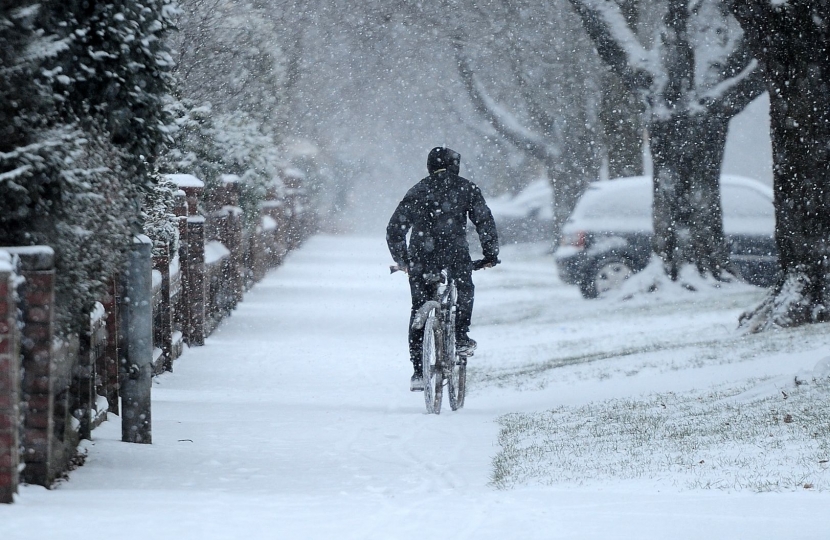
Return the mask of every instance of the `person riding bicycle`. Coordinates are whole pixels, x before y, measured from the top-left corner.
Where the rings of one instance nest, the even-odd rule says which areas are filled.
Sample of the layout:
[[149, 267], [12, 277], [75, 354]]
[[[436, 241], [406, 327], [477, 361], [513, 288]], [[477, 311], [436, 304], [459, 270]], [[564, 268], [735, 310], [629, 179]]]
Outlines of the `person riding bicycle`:
[[[412, 302], [409, 332], [409, 351], [414, 370], [410, 386], [411, 391], [423, 390], [422, 357], [423, 328], [414, 330], [412, 322], [419, 307], [433, 297], [437, 283], [426, 278], [446, 268], [457, 286], [456, 347], [457, 353], [470, 356], [477, 343], [468, 336], [474, 302], [474, 287], [471, 274], [473, 269], [466, 234], [467, 218], [475, 225], [483, 251], [483, 267], [492, 267], [499, 263], [499, 245], [495, 222], [480, 190], [474, 183], [460, 176], [460, 154], [446, 147], [436, 147], [429, 152], [427, 160], [428, 176], [412, 187], [398, 205], [387, 226], [387, 244], [393, 259], [400, 269], [408, 273]], [[408, 245], [405, 237], [411, 231]]]

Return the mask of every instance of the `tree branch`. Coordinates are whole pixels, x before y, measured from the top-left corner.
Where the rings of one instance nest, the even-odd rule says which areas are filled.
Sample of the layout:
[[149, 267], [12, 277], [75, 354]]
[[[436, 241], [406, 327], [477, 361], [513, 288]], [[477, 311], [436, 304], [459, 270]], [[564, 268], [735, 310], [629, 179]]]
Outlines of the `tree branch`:
[[757, 60], [752, 59], [740, 73], [728, 78], [704, 94], [701, 99], [701, 104], [709, 110], [730, 118], [742, 111], [748, 104], [767, 90], [767, 85], [763, 70]]
[[463, 38], [456, 37], [453, 42], [460, 77], [476, 110], [489, 122], [498, 133], [512, 144], [522, 149], [534, 157], [546, 163], [550, 162], [559, 157], [561, 153], [558, 148], [549, 144], [542, 136], [526, 128], [513, 114], [499, 106], [488, 94], [486, 90], [475, 75], [469, 60], [464, 50]]
[[595, 44], [599, 55], [622, 80], [631, 91], [643, 91], [649, 89], [655, 77], [655, 70], [648, 51], [641, 44], [627, 22], [625, 16], [617, 3], [607, 0], [568, 0], [582, 20], [585, 29]]

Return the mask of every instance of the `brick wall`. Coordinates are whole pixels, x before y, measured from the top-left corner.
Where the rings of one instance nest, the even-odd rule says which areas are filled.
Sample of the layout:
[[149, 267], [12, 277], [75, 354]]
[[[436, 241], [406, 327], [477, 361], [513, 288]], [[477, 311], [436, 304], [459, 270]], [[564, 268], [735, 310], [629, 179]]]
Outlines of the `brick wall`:
[[13, 494], [17, 491], [20, 438], [19, 437], [20, 421], [19, 400], [20, 369], [19, 360], [19, 337], [16, 324], [16, 302], [14, 293], [15, 275], [11, 259], [7, 252], [0, 252], [0, 503], [9, 503], [13, 501]]
[[55, 277], [54, 262], [54, 252], [48, 247], [35, 248], [10, 248], [20, 256], [20, 270], [25, 280], [21, 287], [22, 315], [23, 326], [21, 340], [22, 365], [24, 374], [21, 387], [24, 423], [23, 428], [23, 452], [22, 459], [26, 465], [23, 471], [23, 481], [49, 487], [52, 483], [56, 473], [51, 465], [53, 450], [55, 398], [52, 353], [54, 331], [53, 318]]

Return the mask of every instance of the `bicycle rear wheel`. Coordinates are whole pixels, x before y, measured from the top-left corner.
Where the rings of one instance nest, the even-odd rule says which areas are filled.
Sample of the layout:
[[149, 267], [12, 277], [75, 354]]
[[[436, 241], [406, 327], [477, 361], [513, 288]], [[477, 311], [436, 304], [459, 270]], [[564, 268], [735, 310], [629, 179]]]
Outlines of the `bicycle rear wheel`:
[[444, 332], [444, 362], [446, 366], [447, 378], [448, 396], [451, 409], [455, 411], [463, 407], [466, 378], [466, 357], [459, 357], [456, 352], [455, 329], [455, 311], [454, 309], [445, 317]]
[[466, 371], [467, 357], [456, 357], [454, 361], [452, 372], [448, 384], [450, 405], [452, 410], [458, 410], [464, 406], [466, 387]]
[[424, 325], [424, 332], [422, 352], [422, 359], [424, 383], [424, 396], [427, 413], [439, 414], [442, 400], [442, 382], [443, 376], [439, 360], [441, 343], [440, 332], [433, 312], [428, 317]]

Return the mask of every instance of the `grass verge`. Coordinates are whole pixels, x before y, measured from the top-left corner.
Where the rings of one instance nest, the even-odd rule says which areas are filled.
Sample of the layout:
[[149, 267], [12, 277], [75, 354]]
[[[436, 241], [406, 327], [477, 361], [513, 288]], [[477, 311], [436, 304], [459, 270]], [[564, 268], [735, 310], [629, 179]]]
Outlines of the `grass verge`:
[[830, 490], [830, 379], [824, 377], [807, 380], [751, 380], [740, 386], [723, 386], [706, 391], [654, 394], [643, 398], [600, 401], [577, 407], [562, 407], [539, 413], [514, 413], [500, 417], [499, 451], [493, 460], [492, 485], [504, 489], [524, 484], [580, 484], [611, 480], [651, 480], [657, 485], [671, 484], [681, 489], [707, 489], [765, 491]]

